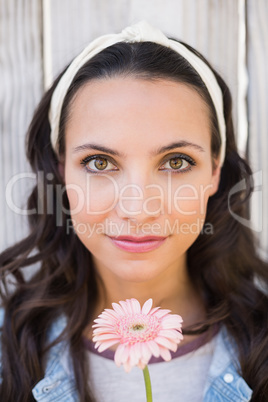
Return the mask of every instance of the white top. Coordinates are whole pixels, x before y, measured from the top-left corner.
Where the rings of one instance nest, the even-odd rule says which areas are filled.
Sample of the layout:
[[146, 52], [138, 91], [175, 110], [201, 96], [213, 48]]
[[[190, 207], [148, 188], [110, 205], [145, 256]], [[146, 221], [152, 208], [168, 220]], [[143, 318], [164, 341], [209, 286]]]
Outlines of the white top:
[[[219, 335], [218, 333], [209, 342], [195, 350], [178, 357], [174, 358], [169, 362], [164, 361], [148, 364], [151, 379], [153, 399], [154, 402], [176, 402], [180, 401], [195, 402], [199, 402], [203, 401], [203, 397], [204, 389], [216, 342]], [[90, 387], [97, 402], [137, 402], [146, 401], [146, 396], [145, 387], [142, 370], [135, 367], [127, 374], [122, 367], [118, 368], [113, 360], [95, 353], [88, 351], [88, 355], [90, 368]]]

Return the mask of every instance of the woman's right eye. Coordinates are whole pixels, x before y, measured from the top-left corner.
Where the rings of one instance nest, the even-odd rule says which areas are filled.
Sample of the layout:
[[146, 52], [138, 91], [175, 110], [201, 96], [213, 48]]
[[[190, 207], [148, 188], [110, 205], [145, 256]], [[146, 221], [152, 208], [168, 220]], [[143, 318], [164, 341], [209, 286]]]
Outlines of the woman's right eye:
[[115, 165], [106, 158], [101, 156], [94, 156], [90, 157], [87, 157], [81, 161], [81, 163], [85, 168], [88, 171], [94, 173], [98, 173], [104, 171], [113, 171], [118, 170]]

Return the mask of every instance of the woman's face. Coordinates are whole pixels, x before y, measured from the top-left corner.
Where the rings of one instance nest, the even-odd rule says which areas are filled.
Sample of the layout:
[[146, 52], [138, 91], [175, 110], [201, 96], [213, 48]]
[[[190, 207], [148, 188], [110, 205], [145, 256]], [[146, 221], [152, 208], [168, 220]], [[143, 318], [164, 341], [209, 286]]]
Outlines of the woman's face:
[[[208, 107], [197, 92], [184, 84], [162, 79], [150, 81], [129, 77], [118, 77], [90, 82], [78, 91], [73, 101], [66, 129], [65, 181], [70, 205], [72, 221], [68, 223], [67, 231], [74, 230], [81, 241], [92, 254], [95, 265], [101, 276], [107, 275], [129, 281], [140, 282], [167, 275], [185, 263], [186, 252], [199, 235], [205, 218], [208, 198], [218, 190], [219, 168], [213, 171], [212, 166], [210, 121]], [[202, 229], [210, 236], [213, 232], [213, 227], [206, 226]]]

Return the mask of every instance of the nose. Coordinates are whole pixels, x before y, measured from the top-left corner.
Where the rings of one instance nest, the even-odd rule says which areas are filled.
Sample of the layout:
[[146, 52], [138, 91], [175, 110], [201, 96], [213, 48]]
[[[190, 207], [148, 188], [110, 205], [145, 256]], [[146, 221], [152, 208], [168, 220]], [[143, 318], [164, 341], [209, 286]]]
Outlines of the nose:
[[127, 220], [134, 220], [139, 223], [143, 223], [147, 222], [152, 221], [159, 217], [162, 212], [163, 206], [163, 197], [161, 189], [160, 190], [159, 185], [150, 183], [147, 184], [143, 178], [142, 180], [138, 181], [136, 179], [135, 184], [128, 183], [121, 187], [116, 208], [117, 215], [122, 219]]

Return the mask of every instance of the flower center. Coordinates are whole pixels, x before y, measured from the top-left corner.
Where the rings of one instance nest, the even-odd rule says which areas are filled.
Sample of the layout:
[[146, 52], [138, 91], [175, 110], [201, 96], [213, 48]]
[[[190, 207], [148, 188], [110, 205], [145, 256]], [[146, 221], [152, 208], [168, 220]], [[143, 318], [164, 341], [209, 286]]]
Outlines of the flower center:
[[145, 325], [143, 324], [135, 324], [131, 326], [130, 329], [130, 330], [135, 332], [136, 331], [141, 331], [146, 329]]
[[120, 317], [115, 326], [116, 332], [120, 335], [121, 339], [120, 343], [134, 344], [138, 342], [146, 342], [155, 339], [158, 335], [160, 327], [160, 321], [157, 317], [148, 315], [138, 314], [130, 314], [132, 315], [124, 316]]

